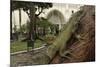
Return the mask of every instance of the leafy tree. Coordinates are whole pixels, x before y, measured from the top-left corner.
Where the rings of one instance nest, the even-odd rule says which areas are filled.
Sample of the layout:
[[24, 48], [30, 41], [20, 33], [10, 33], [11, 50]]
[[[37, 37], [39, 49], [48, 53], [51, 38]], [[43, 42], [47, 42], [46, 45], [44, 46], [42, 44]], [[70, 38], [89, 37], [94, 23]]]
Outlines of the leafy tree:
[[48, 30], [48, 28], [52, 26], [52, 23], [51, 23], [46, 19], [42, 17], [40, 22], [37, 23], [38, 26], [43, 28], [43, 35], [47, 34], [46, 33], [46, 30]]
[[[47, 3], [43, 2], [45, 3], [39, 2], [33, 2], [19, 1], [13, 1], [11, 2], [12, 6], [11, 5], [12, 8], [11, 9], [12, 11], [18, 9], [22, 8], [27, 14], [29, 16], [30, 22], [29, 32], [28, 39], [32, 41], [36, 39], [35, 34], [36, 36], [36, 17], [37, 17], [42, 13], [43, 13], [44, 8], [45, 9], [49, 9], [48, 8], [52, 7], [52, 3]], [[38, 14], [35, 14], [36, 11], [38, 11]]]

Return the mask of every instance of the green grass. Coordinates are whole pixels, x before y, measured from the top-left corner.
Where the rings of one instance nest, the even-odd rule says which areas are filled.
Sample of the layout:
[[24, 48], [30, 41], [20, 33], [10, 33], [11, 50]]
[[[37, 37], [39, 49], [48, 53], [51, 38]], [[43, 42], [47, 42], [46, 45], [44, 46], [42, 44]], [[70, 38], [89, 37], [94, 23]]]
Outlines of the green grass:
[[[16, 41], [12, 43], [11, 44], [11, 48], [10, 46], [11, 53], [20, 51], [27, 50], [27, 42]], [[42, 41], [38, 40], [36, 40], [34, 47], [35, 48], [41, 47], [43, 43]]]

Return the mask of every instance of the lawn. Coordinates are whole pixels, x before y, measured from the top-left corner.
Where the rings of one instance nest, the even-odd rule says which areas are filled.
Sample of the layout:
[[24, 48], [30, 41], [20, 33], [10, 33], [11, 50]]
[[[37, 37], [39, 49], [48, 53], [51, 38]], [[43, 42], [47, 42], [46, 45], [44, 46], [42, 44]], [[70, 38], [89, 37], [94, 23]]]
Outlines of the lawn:
[[[20, 51], [27, 50], [27, 42], [16, 41], [12, 43], [11, 44], [11, 48], [10, 46], [11, 50], [11, 53]], [[34, 47], [35, 48], [41, 47], [43, 44], [43, 42], [39, 40], [36, 40]]]

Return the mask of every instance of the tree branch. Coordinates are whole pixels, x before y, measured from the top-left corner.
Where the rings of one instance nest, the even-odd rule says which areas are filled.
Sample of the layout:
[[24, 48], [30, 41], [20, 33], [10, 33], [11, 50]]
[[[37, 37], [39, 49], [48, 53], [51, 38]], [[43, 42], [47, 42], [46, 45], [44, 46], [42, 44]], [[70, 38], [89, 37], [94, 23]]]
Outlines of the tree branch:
[[30, 13], [28, 13], [28, 11], [29, 10], [25, 11], [27, 14], [30, 19]]
[[37, 14], [35, 15], [38, 16], [43, 12], [43, 8], [41, 8], [41, 11]]

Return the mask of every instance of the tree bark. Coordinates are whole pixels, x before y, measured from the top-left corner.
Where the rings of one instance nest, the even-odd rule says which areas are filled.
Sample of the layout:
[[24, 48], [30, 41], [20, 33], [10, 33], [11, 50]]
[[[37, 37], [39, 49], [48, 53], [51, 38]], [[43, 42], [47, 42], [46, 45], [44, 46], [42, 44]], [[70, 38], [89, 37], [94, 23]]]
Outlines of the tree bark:
[[19, 22], [20, 30], [20, 34], [22, 34], [21, 22], [21, 8], [19, 8]]
[[34, 27], [35, 21], [35, 7], [30, 7], [29, 11], [30, 9], [30, 19], [29, 30], [28, 37], [27, 48], [30, 47], [34, 48], [35, 35]]
[[10, 40], [12, 40], [13, 39], [12, 34], [12, 11], [10, 11], [10, 16], [11, 14], [10, 21]]

